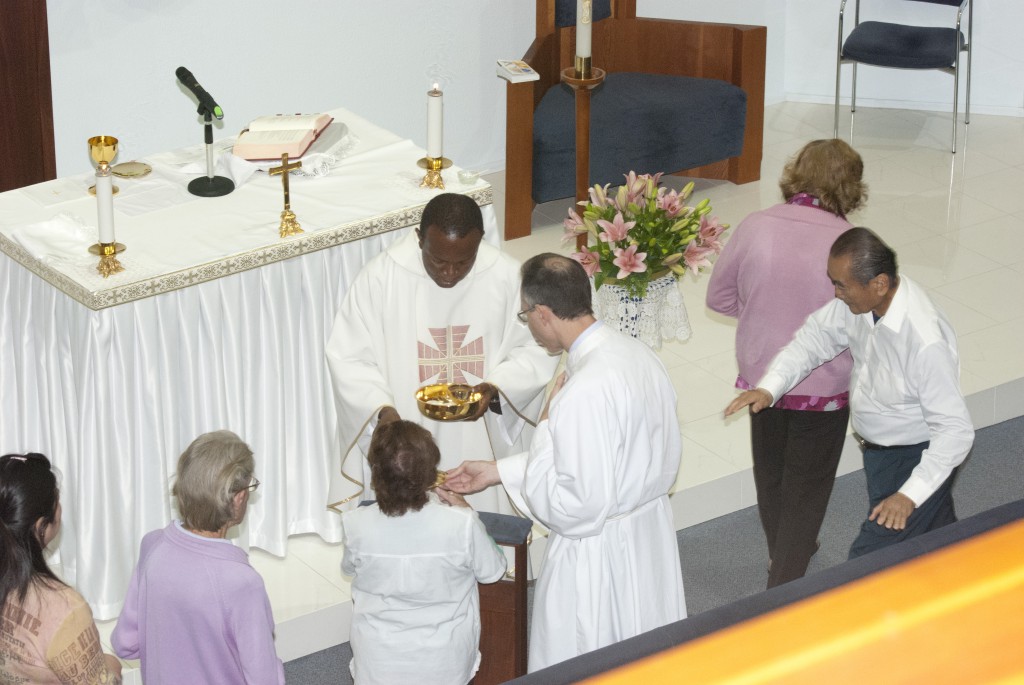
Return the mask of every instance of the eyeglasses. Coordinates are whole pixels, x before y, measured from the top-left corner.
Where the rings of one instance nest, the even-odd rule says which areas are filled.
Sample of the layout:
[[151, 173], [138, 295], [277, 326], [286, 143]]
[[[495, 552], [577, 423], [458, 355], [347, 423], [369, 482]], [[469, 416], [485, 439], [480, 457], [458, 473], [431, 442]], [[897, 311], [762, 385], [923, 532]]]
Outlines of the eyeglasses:
[[258, 479], [254, 476], [251, 483], [243, 489], [248, 490], [251, 494], [257, 490], [261, 483]]
[[517, 318], [521, 323], [526, 324], [528, 321], [528, 313], [532, 311], [537, 307], [536, 303], [528, 308], [521, 311], [516, 314]]

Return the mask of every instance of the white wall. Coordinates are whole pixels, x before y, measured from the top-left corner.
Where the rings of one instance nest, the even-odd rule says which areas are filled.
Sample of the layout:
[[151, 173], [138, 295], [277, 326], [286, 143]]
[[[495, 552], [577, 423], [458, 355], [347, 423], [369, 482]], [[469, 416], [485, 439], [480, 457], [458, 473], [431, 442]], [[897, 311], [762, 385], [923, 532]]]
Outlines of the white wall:
[[[1024, 55], [1019, 28], [1024, 22], [1024, 4], [1018, 0], [975, 0], [974, 15], [971, 108], [973, 112], [1022, 116], [1024, 108]], [[835, 62], [839, 0], [787, 0], [785, 89], [790, 100], [832, 102], [834, 98]], [[859, 67], [858, 102], [866, 106], [889, 106], [949, 111], [953, 84], [951, 77], [935, 71], [912, 71]], [[872, 19], [924, 25], [953, 25], [956, 9], [919, 2], [893, 2], [889, 0], [861, 0], [861, 21]], [[843, 66], [842, 97], [847, 102], [850, 94], [852, 66]], [[847, 35], [852, 28], [855, 0], [848, 0], [844, 30]], [[965, 85], [961, 82], [961, 108]]]
[[[121, 141], [119, 162], [203, 141], [192, 98], [176, 83], [174, 69], [184, 64], [219, 102], [226, 114], [215, 135], [221, 137], [236, 133], [254, 117], [275, 112], [313, 112], [344, 106], [421, 145], [425, 144], [425, 93], [433, 79], [442, 82], [446, 94], [445, 153], [462, 166], [492, 171], [504, 166], [504, 83], [494, 75], [495, 59], [520, 56], [533, 39], [534, 4], [528, 0], [217, 0], [47, 0], [49, 23], [58, 175], [76, 174], [90, 169], [85, 139], [94, 134], [116, 135]], [[764, 25], [768, 27], [766, 102], [788, 99], [831, 102], [834, 85], [834, 53], [839, 0], [638, 0], [640, 15]], [[1024, 4], [1017, 0], [976, 0], [973, 111], [1021, 116], [1024, 103], [1024, 51], [1014, 29], [1024, 24]], [[950, 79], [943, 74], [866, 69], [859, 91], [861, 103], [946, 109], [949, 101]], [[907, 19], [948, 13], [948, 8], [883, 0], [863, 0], [865, 9], [893, 4]]]
[[[834, 95], [839, 0], [638, 0], [638, 13], [644, 16], [735, 23], [761, 24], [768, 27], [766, 103], [790, 100], [832, 103]], [[1018, 30], [1024, 23], [1024, 4], [1018, 0], [975, 0], [974, 55], [972, 70], [972, 110], [976, 112], [1021, 116], [1024, 112], [1024, 52]], [[861, 67], [857, 99], [864, 105], [949, 110], [953, 79], [938, 72], [906, 71]], [[952, 26], [956, 9], [919, 2], [895, 2], [891, 0], [862, 0], [862, 19]], [[843, 67], [843, 98], [849, 100], [852, 66]], [[854, 0], [848, 0], [845, 31], [852, 31]], [[961, 83], [961, 102], [965, 92]]]
[[531, 2], [495, 0], [216, 0], [47, 0], [58, 176], [90, 170], [86, 141], [91, 135], [108, 134], [121, 139], [118, 162], [202, 142], [202, 130], [192, 97], [177, 84], [174, 71], [185, 65], [223, 108], [226, 118], [215, 129], [215, 138], [235, 134], [253, 118], [269, 113], [323, 111], [340, 105], [424, 146], [426, 94], [432, 81], [439, 80], [445, 92], [445, 153], [461, 166], [491, 170], [504, 166], [504, 83], [495, 76], [496, 59], [520, 56], [533, 38], [534, 7]]

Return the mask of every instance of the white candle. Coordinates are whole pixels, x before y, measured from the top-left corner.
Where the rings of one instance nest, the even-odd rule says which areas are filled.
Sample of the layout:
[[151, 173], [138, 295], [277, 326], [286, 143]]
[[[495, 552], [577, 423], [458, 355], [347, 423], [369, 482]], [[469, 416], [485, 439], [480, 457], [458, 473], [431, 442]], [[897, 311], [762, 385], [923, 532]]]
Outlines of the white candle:
[[108, 167], [105, 175], [98, 168], [96, 172], [96, 193], [98, 216], [99, 243], [111, 243], [115, 242], [113, 214], [113, 186], [112, 175]]
[[438, 84], [434, 82], [432, 90], [428, 91], [427, 120], [427, 157], [439, 160], [443, 155], [443, 94]]
[[591, 57], [592, 43], [592, 0], [577, 0], [576, 46], [576, 56], [584, 58]]

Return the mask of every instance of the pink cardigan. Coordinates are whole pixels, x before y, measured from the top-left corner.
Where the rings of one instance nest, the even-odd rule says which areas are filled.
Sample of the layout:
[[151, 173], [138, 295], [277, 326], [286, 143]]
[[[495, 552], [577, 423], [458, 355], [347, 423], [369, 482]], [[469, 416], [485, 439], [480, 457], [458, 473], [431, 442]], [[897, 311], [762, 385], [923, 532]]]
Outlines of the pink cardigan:
[[[779, 350], [787, 344], [808, 315], [833, 299], [834, 289], [826, 274], [829, 249], [836, 238], [852, 225], [845, 220], [815, 207], [782, 204], [751, 214], [737, 227], [714, 265], [708, 288], [706, 304], [712, 310], [737, 319], [736, 352], [740, 376], [752, 385], [756, 385]], [[793, 395], [831, 397], [848, 390], [852, 359], [848, 350], [831, 361], [821, 365], [789, 392]]]

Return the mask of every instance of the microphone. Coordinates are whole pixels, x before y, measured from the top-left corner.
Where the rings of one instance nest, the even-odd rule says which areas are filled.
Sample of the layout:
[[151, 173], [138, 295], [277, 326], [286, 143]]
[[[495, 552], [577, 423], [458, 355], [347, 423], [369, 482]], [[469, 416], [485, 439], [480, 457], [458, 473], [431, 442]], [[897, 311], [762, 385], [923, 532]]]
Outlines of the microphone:
[[197, 97], [199, 104], [219, 120], [223, 118], [224, 114], [220, 107], [203, 87], [198, 82], [189, 70], [182, 66], [177, 69], [175, 73], [179, 81], [193, 94]]

